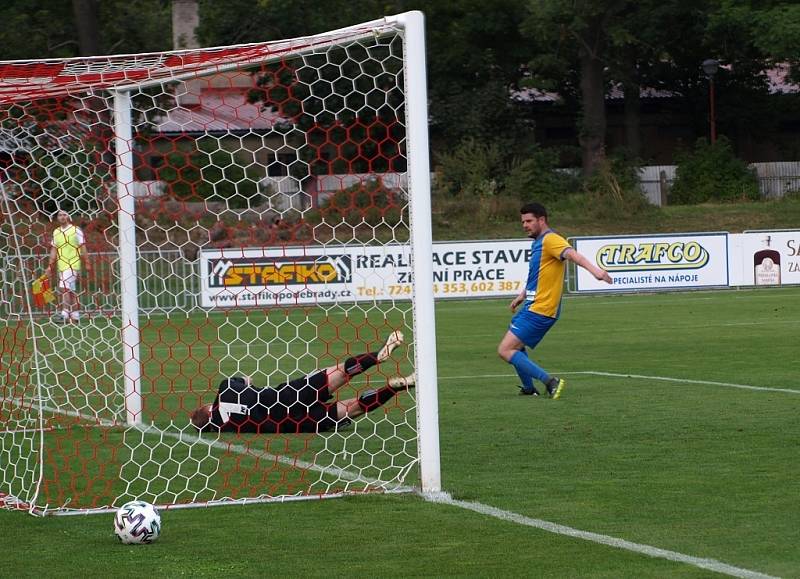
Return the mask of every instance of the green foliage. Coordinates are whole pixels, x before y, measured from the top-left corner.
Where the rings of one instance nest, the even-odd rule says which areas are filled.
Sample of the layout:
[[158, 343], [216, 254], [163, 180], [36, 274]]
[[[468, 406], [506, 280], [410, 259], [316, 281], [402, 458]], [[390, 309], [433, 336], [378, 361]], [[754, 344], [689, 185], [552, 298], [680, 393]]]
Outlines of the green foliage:
[[321, 54], [286, 60], [264, 66], [257, 74], [256, 87], [248, 95], [249, 102], [258, 102], [289, 120], [292, 128], [306, 133], [298, 155], [310, 167], [312, 174], [333, 174], [405, 171], [406, 159], [401, 143], [405, 140], [404, 97], [402, 90], [402, 61], [397, 41], [385, 42], [369, 39], [345, 48], [332, 48]]
[[555, 149], [536, 149], [522, 157], [512, 157], [505, 153], [498, 144], [480, 142], [473, 139], [466, 139], [450, 153], [440, 154], [434, 191], [441, 197], [476, 198], [483, 201], [502, 195], [519, 200], [530, 200], [551, 201], [580, 188], [579, 180], [568, 172], [558, 170], [559, 152]]
[[438, 193], [454, 196], [459, 195], [474, 196], [483, 198], [495, 195], [498, 191], [507, 168], [505, 158], [498, 144], [487, 143], [468, 138], [463, 141], [451, 152], [440, 155], [435, 185]]
[[226, 150], [225, 139], [200, 138], [188, 144], [186, 149], [169, 154], [166, 158], [164, 166], [158, 168], [158, 178], [167, 184], [167, 191], [175, 198], [185, 200], [205, 199], [211, 201], [224, 201], [232, 208], [244, 208], [252, 205], [254, 201], [259, 199], [258, 181], [264, 175], [258, 173], [256, 168], [244, 167], [234, 151]]
[[719, 137], [714, 145], [710, 144], [704, 139], [698, 140], [693, 151], [680, 153], [677, 157], [677, 165], [676, 178], [669, 195], [669, 202], [679, 204], [694, 204], [713, 200], [718, 201], [755, 200], [760, 198], [757, 176], [743, 161], [736, 157], [728, 140], [724, 137]]
[[366, 183], [359, 183], [337, 192], [323, 202], [320, 208], [307, 213], [306, 220], [312, 224], [318, 224], [322, 222], [332, 225], [343, 222], [353, 226], [365, 225], [370, 226], [393, 226], [399, 223], [402, 219], [406, 204], [401, 193], [386, 186], [381, 178], [369, 179]]
[[640, 189], [636, 165], [624, 157], [620, 156], [614, 156], [604, 160], [599, 166], [595, 173], [584, 185], [587, 195], [587, 208], [594, 218], [601, 220], [615, 220], [623, 217], [638, 216], [658, 210], [649, 203]]
[[533, 136], [531, 127], [522, 125], [509, 103], [508, 88], [518, 86], [524, 72], [520, 65], [531, 58], [531, 44], [521, 37], [519, 26], [527, 11], [525, 4], [517, 0], [453, 0], [448, 2], [395, 2], [400, 11], [417, 8], [425, 12], [428, 49], [428, 71], [431, 114], [431, 140], [435, 148], [449, 149], [455, 144], [470, 136], [480, 139], [500, 140], [505, 147]]
[[531, 154], [521, 159], [514, 159], [504, 181], [504, 189], [507, 194], [522, 200], [536, 200], [543, 202], [555, 200], [579, 189], [580, 181], [578, 177], [570, 172], [558, 170], [559, 152], [555, 149], [537, 149]]
[[[7, 0], [3, 5], [3, 25], [0, 29], [0, 59], [24, 59], [74, 57], [80, 55], [73, 2], [43, 2], [39, 0]], [[132, 53], [159, 51], [171, 48], [172, 40], [170, 32], [171, 12], [169, 2], [147, 0], [105, 0], [94, 2], [97, 26], [95, 31], [100, 54]]]
[[63, 140], [60, 147], [38, 147], [32, 151], [30, 161], [26, 166], [24, 171], [12, 171], [12, 179], [22, 178], [17, 184], [27, 197], [33, 199], [37, 209], [47, 215], [51, 215], [58, 209], [64, 209], [71, 212], [90, 212], [98, 207], [99, 201], [105, 194], [105, 188], [110, 178], [108, 165], [102, 162], [100, 154], [84, 141], [75, 140], [67, 143]]
[[772, 57], [778, 59], [789, 59], [796, 62], [800, 56], [800, 6], [795, 3], [777, 2], [772, 6], [762, 10], [756, 10], [752, 16], [755, 28], [753, 38], [756, 45]]

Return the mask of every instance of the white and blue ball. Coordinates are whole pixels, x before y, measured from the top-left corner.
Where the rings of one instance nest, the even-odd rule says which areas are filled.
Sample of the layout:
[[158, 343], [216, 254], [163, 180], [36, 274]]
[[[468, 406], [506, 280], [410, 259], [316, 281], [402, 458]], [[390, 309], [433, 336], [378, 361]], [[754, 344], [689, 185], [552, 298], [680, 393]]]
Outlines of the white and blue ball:
[[116, 535], [123, 544], [150, 544], [159, 537], [161, 530], [161, 522], [160, 515], [155, 506], [144, 501], [135, 500], [126, 503], [117, 510], [114, 520], [114, 531]]

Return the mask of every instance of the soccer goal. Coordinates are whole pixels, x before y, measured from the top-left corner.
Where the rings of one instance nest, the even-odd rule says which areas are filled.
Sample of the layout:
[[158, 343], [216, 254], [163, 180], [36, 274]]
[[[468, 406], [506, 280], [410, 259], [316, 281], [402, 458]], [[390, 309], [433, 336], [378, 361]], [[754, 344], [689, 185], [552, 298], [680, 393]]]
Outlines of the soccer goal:
[[[37, 514], [103, 512], [135, 498], [168, 507], [295, 500], [371, 492], [439, 492], [440, 482], [423, 14], [411, 12], [318, 35], [274, 42], [175, 52], [57, 60], [0, 62], [0, 261], [0, 505]], [[256, 386], [274, 386], [365, 352], [377, 352], [394, 330], [404, 333], [405, 341], [386, 361], [347, 382], [328, 402], [357, 398], [397, 376], [415, 375], [417, 385], [361, 416], [312, 432], [199, 432], [189, 421], [194, 409], [214, 401], [221, 379], [248, 375]], [[81, 318], [61, 315], [66, 292], [57, 272], [47, 270], [60, 210], [80, 229], [89, 267], [80, 269], [71, 307]]]

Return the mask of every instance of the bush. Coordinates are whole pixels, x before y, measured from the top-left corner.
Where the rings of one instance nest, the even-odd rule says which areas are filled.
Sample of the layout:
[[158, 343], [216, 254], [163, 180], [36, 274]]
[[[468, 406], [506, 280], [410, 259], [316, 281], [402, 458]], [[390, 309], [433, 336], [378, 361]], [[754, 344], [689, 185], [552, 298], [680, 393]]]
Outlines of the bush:
[[580, 188], [580, 177], [557, 169], [559, 153], [556, 149], [538, 149], [529, 156], [523, 159], [514, 159], [503, 183], [506, 194], [525, 201], [535, 200], [541, 202], [554, 201]]
[[587, 195], [587, 207], [595, 217], [604, 220], [618, 219], [625, 216], [639, 215], [657, 211], [646, 199], [639, 186], [637, 171], [637, 165], [628, 159], [618, 156], [608, 158], [602, 162], [595, 174], [586, 181], [585, 188]]
[[[514, 214], [518, 216], [517, 209], [521, 201], [532, 201], [551, 202], [579, 188], [581, 179], [566, 172], [556, 170], [560, 152], [554, 149], [538, 149], [521, 157], [514, 157], [503, 149], [499, 144], [478, 142], [474, 139], [465, 139], [451, 152], [440, 156], [433, 191], [438, 207], [445, 203], [457, 212], [468, 210], [473, 219], [480, 221], [490, 221], [505, 220], [509, 206], [515, 206]], [[458, 199], [458, 203], [450, 204], [445, 202]]]
[[498, 192], [498, 185], [500, 177], [506, 173], [506, 164], [499, 145], [479, 142], [472, 138], [462, 141], [452, 152], [442, 154], [439, 159], [437, 175], [435, 182], [436, 193], [453, 196], [466, 195], [482, 197], [492, 196]]
[[227, 150], [224, 143], [212, 138], [199, 138], [192, 143], [186, 145], [186, 150], [175, 151], [165, 156], [165, 164], [157, 169], [157, 178], [166, 183], [168, 191], [172, 197], [182, 200], [199, 200], [203, 199], [213, 202], [224, 202], [229, 208], [248, 208], [261, 201], [258, 183], [261, 174], [255, 165], [244, 167], [235, 150]]
[[757, 176], [742, 160], [736, 157], [728, 140], [721, 136], [712, 146], [704, 139], [698, 140], [693, 151], [682, 153], [676, 156], [677, 164], [676, 178], [670, 191], [669, 202], [676, 204], [693, 204], [706, 202], [711, 200], [718, 201], [756, 200], [760, 198]]
[[401, 194], [385, 186], [379, 177], [364, 184], [359, 183], [337, 192], [327, 199], [318, 210], [309, 211], [306, 216], [306, 220], [313, 224], [317, 224], [323, 221], [330, 224], [338, 223], [343, 221], [355, 227], [364, 223], [371, 226], [384, 225], [394, 226], [401, 221], [406, 204]]

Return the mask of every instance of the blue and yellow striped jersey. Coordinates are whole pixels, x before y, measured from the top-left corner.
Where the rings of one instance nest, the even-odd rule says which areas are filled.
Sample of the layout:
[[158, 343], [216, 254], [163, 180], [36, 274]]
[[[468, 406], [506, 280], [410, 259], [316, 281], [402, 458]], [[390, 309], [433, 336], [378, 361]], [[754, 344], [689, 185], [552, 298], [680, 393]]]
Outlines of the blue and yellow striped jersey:
[[563, 253], [571, 247], [565, 239], [551, 230], [546, 230], [532, 243], [532, 253], [529, 266], [529, 273], [526, 285], [526, 299], [531, 302], [528, 308], [532, 312], [552, 318], [559, 318], [565, 271], [565, 264], [563, 260]]

